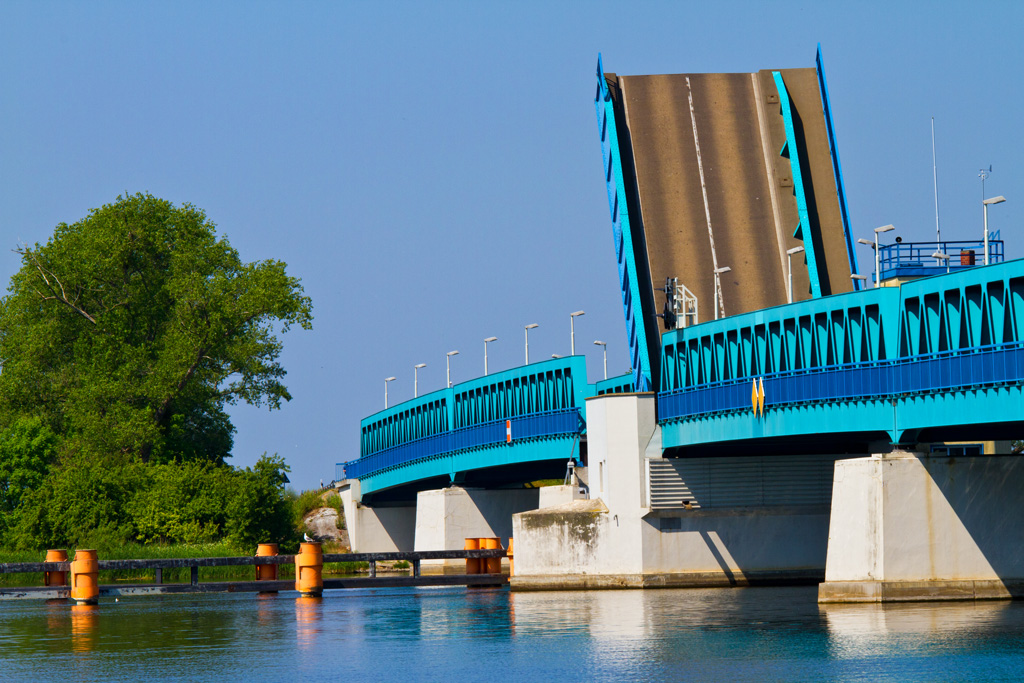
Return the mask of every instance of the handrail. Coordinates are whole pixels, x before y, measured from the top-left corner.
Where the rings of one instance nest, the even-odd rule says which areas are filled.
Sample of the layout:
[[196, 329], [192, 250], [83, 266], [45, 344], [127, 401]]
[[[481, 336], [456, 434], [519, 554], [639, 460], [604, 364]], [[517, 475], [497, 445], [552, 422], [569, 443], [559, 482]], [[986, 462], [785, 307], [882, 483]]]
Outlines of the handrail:
[[336, 480], [357, 479], [422, 460], [465, 450], [506, 442], [509, 427], [515, 441], [542, 438], [563, 434], [582, 432], [583, 422], [579, 408], [574, 407], [517, 416], [512, 418], [495, 420], [426, 437], [367, 454], [355, 460], [338, 464]]
[[[102, 560], [97, 561], [98, 571], [117, 570], [164, 569], [178, 569], [196, 567], [287, 565], [293, 564], [295, 556], [281, 554], [270, 556], [237, 556], [194, 558], [173, 558]], [[477, 550], [449, 550], [369, 553], [326, 553], [322, 555], [324, 563], [437, 560], [448, 559], [478, 559], [506, 557], [507, 551], [503, 549], [481, 549]], [[40, 562], [0, 563], [0, 574], [52, 572], [71, 572], [72, 561], [58, 562]]]
[[[879, 246], [879, 265], [882, 273], [908, 268], [927, 268], [946, 269], [947, 264], [932, 256], [937, 252], [949, 256], [948, 266], [951, 270], [983, 264], [984, 242], [976, 240], [958, 240], [935, 242], [900, 242]], [[1001, 263], [1004, 259], [1004, 242], [1000, 240], [990, 240], [990, 263]], [[964, 254], [972, 256], [965, 259]]]
[[[769, 406], [799, 404], [836, 400], [883, 399], [910, 393], [927, 393], [1024, 381], [1024, 342], [1007, 343], [923, 354], [917, 356], [801, 369], [763, 375], [764, 392], [770, 399]], [[754, 376], [740, 378], [660, 393], [658, 397], [660, 423], [712, 414], [750, 409], [750, 389]]]

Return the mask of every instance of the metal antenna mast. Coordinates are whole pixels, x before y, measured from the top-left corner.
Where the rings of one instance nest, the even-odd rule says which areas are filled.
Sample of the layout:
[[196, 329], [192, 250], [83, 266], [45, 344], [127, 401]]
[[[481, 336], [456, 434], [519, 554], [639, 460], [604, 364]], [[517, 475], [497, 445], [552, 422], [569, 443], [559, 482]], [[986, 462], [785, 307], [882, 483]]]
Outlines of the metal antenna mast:
[[939, 211], [939, 204], [937, 188], [937, 169], [936, 158], [935, 135], [934, 117], [931, 117], [931, 130], [932, 140], [933, 162], [933, 179], [935, 207], [936, 233], [937, 237], [936, 248], [937, 252], [942, 252], [941, 243], [941, 237]]

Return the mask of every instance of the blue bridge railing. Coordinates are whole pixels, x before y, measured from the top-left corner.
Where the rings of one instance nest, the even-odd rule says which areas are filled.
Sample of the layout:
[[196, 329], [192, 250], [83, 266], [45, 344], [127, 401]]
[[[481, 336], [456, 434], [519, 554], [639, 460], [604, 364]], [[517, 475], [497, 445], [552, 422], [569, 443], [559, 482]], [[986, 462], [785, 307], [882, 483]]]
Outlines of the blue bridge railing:
[[[984, 243], [979, 241], [946, 241], [942, 242], [903, 242], [879, 246], [879, 264], [882, 280], [893, 277], [928, 276], [947, 273], [947, 263], [943, 260], [932, 256], [937, 252], [949, 257], [948, 270], [952, 272], [966, 268], [984, 265]], [[1004, 244], [1001, 240], [989, 239], [990, 264], [1002, 263], [1004, 259]]]
[[[766, 406], [805, 404], [824, 401], [892, 398], [903, 394], [936, 392], [1024, 382], [1024, 342], [1011, 343], [955, 350], [887, 360], [821, 367], [763, 375]], [[659, 422], [671, 422], [709, 414], [752, 409], [751, 393], [753, 376], [663, 393], [658, 396]]]
[[512, 443], [571, 434], [578, 434], [583, 431], [584, 423], [579, 408], [567, 408], [513, 417], [508, 420], [500, 419], [410, 441], [336, 466], [336, 480], [359, 479], [419, 461], [470, 449], [506, 443], [510, 426]]

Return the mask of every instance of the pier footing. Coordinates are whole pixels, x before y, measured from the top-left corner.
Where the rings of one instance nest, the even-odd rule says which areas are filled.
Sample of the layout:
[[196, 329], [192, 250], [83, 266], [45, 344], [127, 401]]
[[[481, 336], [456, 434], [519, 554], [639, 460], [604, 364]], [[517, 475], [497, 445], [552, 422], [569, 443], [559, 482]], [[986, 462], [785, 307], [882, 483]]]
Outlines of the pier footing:
[[879, 602], [945, 600], [1004, 599], [1024, 596], [1024, 527], [1019, 522], [1019, 496], [1024, 487], [1024, 458], [1013, 456], [934, 457], [900, 451], [885, 455], [836, 462], [825, 579], [819, 588], [819, 602]]

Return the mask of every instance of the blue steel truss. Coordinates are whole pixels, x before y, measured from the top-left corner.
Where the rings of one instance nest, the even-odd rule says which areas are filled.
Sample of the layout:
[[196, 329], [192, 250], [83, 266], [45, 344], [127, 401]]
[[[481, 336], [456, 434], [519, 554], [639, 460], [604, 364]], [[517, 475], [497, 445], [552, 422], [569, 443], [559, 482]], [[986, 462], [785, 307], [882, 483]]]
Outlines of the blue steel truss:
[[819, 273], [808, 209], [799, 152], [799, 141], [796, 135], [792, 111], [792, 103], [780, 72], [772, 71], [778, 92], [780, 107], [784, 122], [786, 139], [780, 155], [789, 159], [799, 219], [798, 224], [794, 232], [794, 237], [803, 240], [807, 262], [812, 298], [821, 298], [821, 291]]
[[[913, 431], [935, 426], [1024, 420], [1024, 407], [1005, 400], [1019, 397], [1024, 379], [1024, 259], [908, 282], [899, 287], [880, 288], [780, 306], [668, 333], [663, 336], [663, 393], [659, 394], [659, 422], [670, 427], [662, 437], [666, 447], [702, 442], [826, 432], [889, 431], [894, 444], [906, 440]], [[763, 380], [767, 418], [751, 421], [753, 379]], [[963, 399], [966, 391], [983, 391], [973, 401]], [[904, 414], [897, 427], [898, 408]], [[908, 410], [917, 417], [906, 420]]]
[[[586, 382], [586, 357], [574, 356], [545, 361], [481, 377], [404, 402], [361, 420], [360, 459], [338, 464], [336, 479], [354, 478], [362, 480], [364, 494], [374, 486], [378, 489], [441, 474], [455, 475], [463, 470], [549, 458], [549, 449], [538, 447], [539, 442], [574, 440], [585, 430], [584, 408], [586, 398], [595, 394], [597, 389]], [[569, 457], [571, 451], [559, 446], [557, 457]], [[511, 429], [512, 441], [507, 443], [507, 428]]]
[[[848, 257], [851, 273], [855, 274], [859, 272], [857, 262], [855, 243], [848, 215], [847, 204], [840, 161], [832, 117], [829, 94], [823, 65], [821, 45], [818, 42], [816, 54], [816, 68], [822, 100], [824, 117], [828, 136], [835, 182], [843, 224]], [[854, 291], [862, 288], [863, 282], [854, 279]]]
[[627, 205], [613, 103], [606, 83], [601, 57], [599, 53], [596, 74], [598, 80], [595, 98], [595, 107], [600, 135], [606, 185], [613, 229], [613, 235], [633, 373], [635, 391], [650, 391], [653, 387], [650, 360], [640, 294], [630, 221]]

